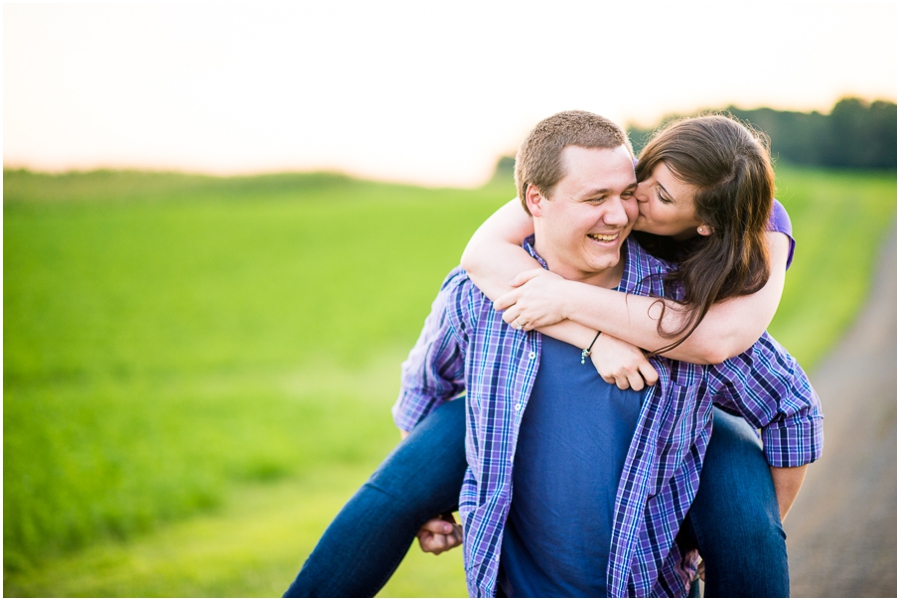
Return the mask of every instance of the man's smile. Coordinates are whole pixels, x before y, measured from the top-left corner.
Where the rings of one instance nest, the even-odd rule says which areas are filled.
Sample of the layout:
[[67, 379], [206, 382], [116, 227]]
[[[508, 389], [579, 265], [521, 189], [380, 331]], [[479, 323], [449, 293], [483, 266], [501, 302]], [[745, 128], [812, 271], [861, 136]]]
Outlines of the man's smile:
[[587, 236], [593, 240], [600, 242], [613, 242], [620, 236], [619, 232], [611, 234], [602, 234], [588, 233]]

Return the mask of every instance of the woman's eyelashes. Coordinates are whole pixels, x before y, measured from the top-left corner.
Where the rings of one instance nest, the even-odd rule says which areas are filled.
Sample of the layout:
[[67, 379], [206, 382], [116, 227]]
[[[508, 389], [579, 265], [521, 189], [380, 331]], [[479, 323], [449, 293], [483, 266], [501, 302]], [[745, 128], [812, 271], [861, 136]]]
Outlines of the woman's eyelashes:
[[657, 188], [656, 191], [656, 195], [659, 201], [665, 204], [670, 204], [674, 201], [665, 197], [661, 192], [659, 188]]

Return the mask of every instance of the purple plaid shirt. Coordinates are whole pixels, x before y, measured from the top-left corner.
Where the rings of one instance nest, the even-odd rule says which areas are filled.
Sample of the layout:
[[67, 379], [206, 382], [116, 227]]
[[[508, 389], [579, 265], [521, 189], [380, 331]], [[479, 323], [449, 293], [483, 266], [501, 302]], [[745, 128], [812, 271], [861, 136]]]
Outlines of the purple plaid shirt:
[[[799, 364], [776, 342], [766, 334], [746, 353], [716, 366], [700, 366], [657, 357], [650, 360], [659, 373], [659, 383], [646, 389], [637, 426], [618, 486], [606, 586], [610, 597], [685, 596], [696, 570], [697, 552], [683, 555], [674, 539], [697, 491], [703, 459], [711, 432], [713, 403], [741, 415], [761, 431], [768, 463], [778, 467], [799, 466], [817, 460], [822, 450], [822, 418], [819, 401]], [[488, 598], [495, 593], [504, 526], [512, 501], [513, 463], [520, 423], [532, 390], [541, 357], [541, 334], [514, 330], [459, 267], [445, 279], [420, 336], [403, 367], [401, 394], [393, 409], [396, 425], [410, 431], [429, 411], [466, 391], [467, 417], [466, 447], [468, 466], [459, 501], [464, 533], [464, 560], [469, 594]], [[671, 268], [629, 239], [624, 247], [625, 269], [618, 290], [646, 296], [665, 296], [660, 276]], [[539, 259], [530, 244], [525, 249]]]

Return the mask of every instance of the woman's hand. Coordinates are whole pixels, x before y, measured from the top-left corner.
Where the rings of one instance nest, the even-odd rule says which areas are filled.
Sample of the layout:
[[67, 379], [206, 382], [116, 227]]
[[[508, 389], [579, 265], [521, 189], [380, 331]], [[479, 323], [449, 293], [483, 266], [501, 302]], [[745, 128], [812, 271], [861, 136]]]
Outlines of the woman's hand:
[[510, 282], [515, 289], [503, 295], [494, 302], [494, 309], [504, 311], [503, 320], [517, 329], [527, 331], [556, 324], [567, 318], [564, 312], [566, 295], [565, 288], [569, 282], [558, 275], [542, 268], [522, 272]]
[[658, 380], [658, 374], [647, 358], [643, 350], [631, 344], [602, 333], [594, 343], [591, 351], [590, 358], [599, 374], [607, 383], [612, 384], [623, 390], [630, 388], [636, 391], [642, 390], [645, 385], [654, 385]]

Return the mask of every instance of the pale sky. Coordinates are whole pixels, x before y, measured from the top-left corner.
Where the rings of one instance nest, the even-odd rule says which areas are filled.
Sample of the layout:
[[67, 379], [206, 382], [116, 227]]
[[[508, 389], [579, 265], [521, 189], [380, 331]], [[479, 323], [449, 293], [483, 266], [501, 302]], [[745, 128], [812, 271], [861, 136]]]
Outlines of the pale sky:
[[651, 125], [664, 114], [727, 106], [827, 111], [843, 95], [897, 101], [897, 3], [758, 2], [512, 2], [328, 1], [270, 4], [5, 3], [3, 7], [3, 165], [55, 171], [104, 167], [184, 170], [219, 174], [328, 169], [379, 179], [439, 185], [477, 186], [488, 178], [499, 155], [513, 151], [535, 122], [560, 110], [576, 108], [600, 113], [625, 125], [629, 120]]

